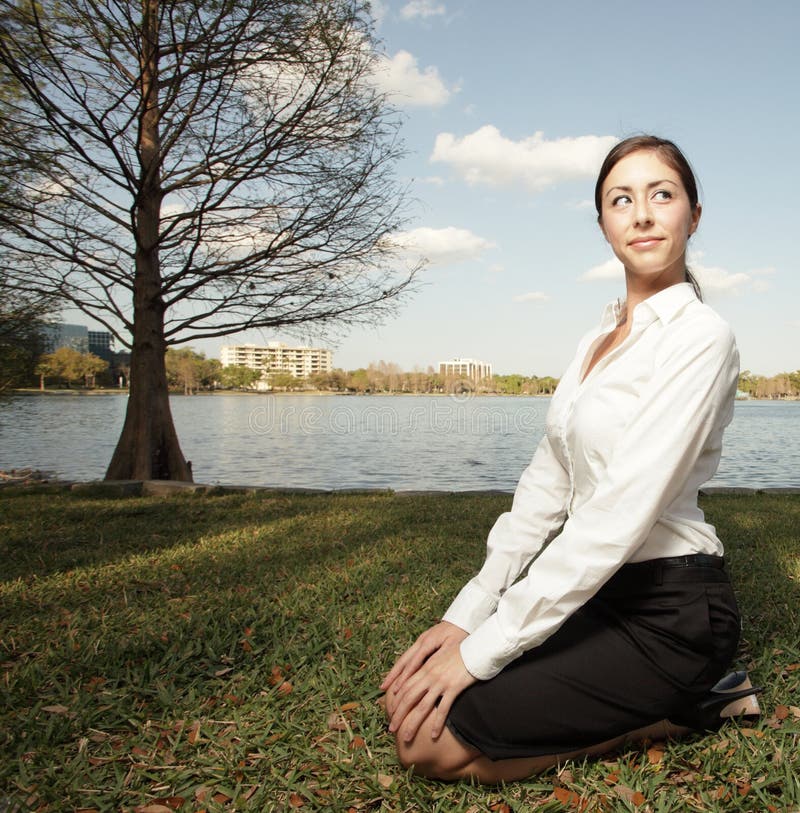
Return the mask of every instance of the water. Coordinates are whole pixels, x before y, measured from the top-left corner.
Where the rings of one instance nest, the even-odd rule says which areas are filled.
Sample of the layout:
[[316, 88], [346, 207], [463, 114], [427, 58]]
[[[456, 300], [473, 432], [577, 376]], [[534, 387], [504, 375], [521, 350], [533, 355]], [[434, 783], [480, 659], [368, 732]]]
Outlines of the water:
[[[512, 490], [542, 435], [549, 399], [529, 397], [380, 396], [223, 394], [172, 397], [172, 410], [184, 454], [192, 461], [196, 482], [322, 488], [391, 488], [397, 490]], [[127, 400], [125, 394], [88, 396], [53, 394], [44, 397], [16, 396], [0, 401], [0, 469], [31, 467], [51, 472], [64, 479], [86, 480], [103, 478], [122, 426]], [[713, 485], [760, 487], [800, 486], [800, 401], [737, 401], [734, 420], [726, 432], [724, 454]]]

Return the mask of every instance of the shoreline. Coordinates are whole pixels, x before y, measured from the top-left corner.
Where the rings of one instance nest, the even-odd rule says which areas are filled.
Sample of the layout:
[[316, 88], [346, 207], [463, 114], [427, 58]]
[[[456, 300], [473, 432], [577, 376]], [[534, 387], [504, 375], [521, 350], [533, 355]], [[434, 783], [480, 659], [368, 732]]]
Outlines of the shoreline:
[[[0, 470], [0, 493], [6, 490], [16, 490], [52, 492], [72, 492], [84, 494], [104, 494], [110, 496], [167, 496], [190, 493], [208, 495], [269, 493], [292, 494], [348, 495], [357, 494], [381, 494], [402, 497], [454, 495], [487, 496], [505, 495], [513, 496], [514, 490], [492, 489], [440, 490], [432, 489], [396, 489], [376, 487], [341, 488], [332, 489], [290, 486], [265, 486], [234, 484], [213, 484], [166, 480], [102, 480], [80, 481], [51, 479], [48, 472], [32, 469], [12, 469], [8, 471]], [[737, 486], [706, 486], [699, 489], [698, 494], [702, 497], [739, 495], [743, 496], [800, 494], [800, 486], [749, 487]]]
[[[501, 398], [551, 398], [553, 393], [509, 393], [487, 392], [444, 393], [436, 392], [400, 392], [396, 391], [364, 392], [335, 391], [325, 390], [306, 390], [284, 391], [202, 390], [189, 395], [179, 391], [170, 391], [169, 397], [228, 396], [313, 396], [328, 397], [335, 396], [358, 397], [454, 397], [462, 399], [466, 396]], [[84, 397], [115, 396], [128, 396], [128, 390], [115, 388], [75, 389], [50, 389], [22, 388], [8, 391], [7, 395], [52, 397], [57, 396]], [[777, 398], [752, 396], [745, 398], [736, 398], [735, 402], [793, 402], [800, 401], [800, 396], [790, 396]]]

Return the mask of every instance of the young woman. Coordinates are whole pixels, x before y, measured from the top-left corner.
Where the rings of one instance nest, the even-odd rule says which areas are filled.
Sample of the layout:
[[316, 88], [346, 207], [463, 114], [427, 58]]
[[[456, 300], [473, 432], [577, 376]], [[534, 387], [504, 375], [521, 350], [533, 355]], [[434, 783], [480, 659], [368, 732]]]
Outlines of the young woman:
[[446, 779], [464, 777], [491, 782], [525, 777], [567, 758], [602, 753], [630, 740], [670, 736], [717, 725], [723, 715], [759, 712], [747, 675], [738, 672], [717, 684], [736, 652], [741, 622], [724, 566], [722, 545], [697, 505], [697, 489], [712, 476], [719, 462], [723, 429], [731, 420], [738, 375], [738, 355], [729, 326], [700, 299], [698, 287], [686, 266], [687, 243], [702, 216], [694, 175], [675, 144], [649, 135], [620, 141], [607, 156], [597, 179], [595, 198], [600, 228], [625, 270], [626, 300], [606, 307], [599, 327], [584, 336], [551, 401], [544, 436], [517, 487], [511, 510], [499, 517], [488, 537], [486, 563], [462, 590], [439, 623], [428, 630], [399, 658], [382, 683], [400, 761], [425, 775]]

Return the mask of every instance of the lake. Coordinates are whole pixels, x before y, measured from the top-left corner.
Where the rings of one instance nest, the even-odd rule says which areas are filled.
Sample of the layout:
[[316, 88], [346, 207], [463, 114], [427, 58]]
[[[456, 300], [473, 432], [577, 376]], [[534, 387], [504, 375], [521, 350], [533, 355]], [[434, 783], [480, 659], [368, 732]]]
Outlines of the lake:
[[[474, 396], [371, 396], [271, 394], [217, 394], [172, 397], [171, 405], [183, 452], [192, 461], [195, 482], [319, 488], [389, 488], [397, 490], [513, 490], [543, 432], [549, 398]], [[0, 400], [0, 469], [34, 467], [71, 480], [102, 479], [122, 427], [127, 395], [50, 394], [15, 396]], [[727, 428], [721, 465], [712, 485], [757, 487], [800, 486], [800, 401], [737, 401], [733, 423]]]

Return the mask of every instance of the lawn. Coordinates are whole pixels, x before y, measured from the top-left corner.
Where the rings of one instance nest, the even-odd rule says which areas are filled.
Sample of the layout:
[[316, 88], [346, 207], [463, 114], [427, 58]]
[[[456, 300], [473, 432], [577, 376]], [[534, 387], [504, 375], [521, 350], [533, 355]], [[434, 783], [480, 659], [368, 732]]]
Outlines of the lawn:
[[529, 781], [493, 788], [413, 779], [396, 764], [379, 701], [378, 682], [397, 654], [444, 611], [452, 596], [482, 561], [484, 539], [495, 517], [511, 504], [504, 495], [300, 494], [278, 493], [109, 498], [99, 495], [52, 492], [43, 486], [0, 491], [0, 692], [0, 811], [229, 811], [233, 810], [466, 811], [800, 811], [800, 495], [712, 496], [702, 506], [725, 542], [745, 622], [739, 661], [763, 687], [763, 718], [753, 729], [732, 724], [715, 733], [661, 746], [640, 747], [598, 761], [571, 763]]

